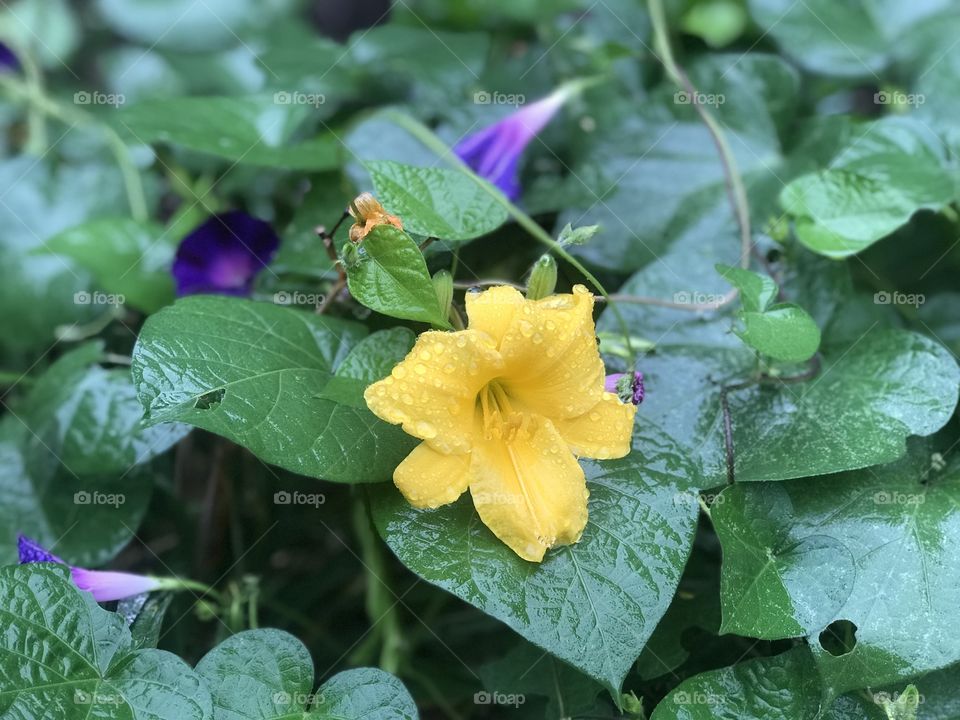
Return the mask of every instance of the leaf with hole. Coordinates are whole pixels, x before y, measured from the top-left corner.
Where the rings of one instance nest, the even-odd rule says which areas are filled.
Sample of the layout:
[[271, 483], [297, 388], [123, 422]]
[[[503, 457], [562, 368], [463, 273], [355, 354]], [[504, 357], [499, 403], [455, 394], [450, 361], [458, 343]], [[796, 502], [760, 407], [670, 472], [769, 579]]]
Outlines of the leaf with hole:
[[361, 325], [291, 308], [236, 298], [213, 296], [194, 296], [180, 300], [147, 319], [133, 354], [133, 379], [149, 423], [176, 420], [217, 433], [249, 449], [262, 460], [305, 475], [342, 482], [373, 482], [388, 479], [396, 465], [414, 444], [399, 428], [381, 422], [365, 408], [323, 398], [323, 391], [339, 367], [368, 332]]

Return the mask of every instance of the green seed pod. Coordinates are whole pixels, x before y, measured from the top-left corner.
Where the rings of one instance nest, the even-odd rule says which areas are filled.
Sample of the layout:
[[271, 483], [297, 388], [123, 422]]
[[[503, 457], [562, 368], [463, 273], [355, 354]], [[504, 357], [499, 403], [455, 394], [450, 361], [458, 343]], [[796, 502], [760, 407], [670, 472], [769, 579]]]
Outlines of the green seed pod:
[[445, 270], [440, 270], [431, 277], [443, 318], [449, 317], [453, 294], [453, 278], [449, 271]]
[[552, 294], [555, 290], [557, 278], [557, 264], [551, 255], [545, 254], [534, 265], [527, 287], [527, 297], [532, 300], [539, 300]]

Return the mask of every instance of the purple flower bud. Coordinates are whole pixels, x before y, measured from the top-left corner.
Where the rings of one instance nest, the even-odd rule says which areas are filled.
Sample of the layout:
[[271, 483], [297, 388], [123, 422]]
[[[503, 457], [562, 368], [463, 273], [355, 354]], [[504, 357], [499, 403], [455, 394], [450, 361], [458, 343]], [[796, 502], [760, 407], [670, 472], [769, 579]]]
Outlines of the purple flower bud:
[[279, 239], [270, 224], [239, 211], [229, 211], [209, 218], [191, 232], [181, 241], [173, 264], [172, 273], [176, 282], [178, 296], [202, 293], [244, 296], [250, 294], [255, 276], [269, 264], [279, 245]]
[[[90, 592], [96, 601], [103, 602], [118, 600], [154, 590], [160, 586], [160, 581], [154, 578], [130, 573], [91, 570], [70, 566], [73, 582], [78, 588]], [[58, 557], [54, 555], [37, 543], [21, 534], [18, 538], [19, 563], [44, 562], [66, 564]]]
[[21, 67], [20, 61], [10, 47], [0, 41], [0, 73], [7, 72], [16, 72], [20, 71]]
[[561, 89], [540, 100], [524, 107], [501, 120], [467, 137], [455, 146], [454, 151], [473, 171], [496, 186], [511, 200], [519, 198], [518, 166], [519, 158], [528, 144], [549, 122], [571, 94], [567, 89]]
[[645, 394], [643, 376], [641, 372], [635, 371], [631, 373], [619, 373], [607, 375], [605, 381], [605, 390], [618, 395], [622, 402], [626, 403], [629, 402], [635, 405], [639, 405], [643, 401]]

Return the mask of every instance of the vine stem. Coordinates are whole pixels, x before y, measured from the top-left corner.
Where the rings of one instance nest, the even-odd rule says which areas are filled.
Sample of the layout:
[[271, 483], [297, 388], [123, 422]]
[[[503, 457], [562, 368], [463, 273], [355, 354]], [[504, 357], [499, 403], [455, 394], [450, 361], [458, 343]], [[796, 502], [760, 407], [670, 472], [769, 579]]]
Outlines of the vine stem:
[[132, 217], [141, 222], [146, 221], [149, 216], [146, 199], [139, 172], [133, 162], [126, 144], [117, 132], [108, 125], [99, 121], [91, 114], [65, 105], [42, 93], [38, 88], [9, 77], [0, 77], [0, 87], [10, 96], [27, 104], [29, 108], [69, 124], [81, 124], [95, 126], [102, 131], [123, 176], [125, 189]]
[[369, 618], [379, 627], [382, 639], [380, 661], [380, 668], [392, 674], [398, 674], [402, 661], [404, 642], [401, 631], [400, 620], [396, 607], [397, 603], [391, 600], [392, 593], [386, 583], [387, 565], [382, 546], [382, 542], [372, 526], [366, 494], [356, 493], [354, 507], [354, 528], [360, 543], [362, 560], [366, 573], [367, 588], [366, 607]]
[[741, 242], [740, 265], [745, 269], [749, 268], [752, 240], [749, 206], [745, 187], [737, 167], [735, 159], [720, 125], [699, 101], [699, 94], [686, 73], [677, 62], [673, 54], [667, 29], [667, 21], [662, 0], [648, 0], [656, 47], [659, 53], [659, 58], [669, 76], [689, 95], [691, 104], [708, 130], [718, 151], [725, 174], [727, 191], [740, 229]]

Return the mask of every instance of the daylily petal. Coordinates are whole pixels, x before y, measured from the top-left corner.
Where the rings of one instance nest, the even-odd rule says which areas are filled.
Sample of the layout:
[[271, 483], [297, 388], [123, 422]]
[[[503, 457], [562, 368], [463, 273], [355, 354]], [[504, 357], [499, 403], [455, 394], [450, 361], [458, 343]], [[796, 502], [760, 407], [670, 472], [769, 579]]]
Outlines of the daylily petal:
[[580, 285], [574, 287], [573, 294], [554, 295], [535, 302], [527, 301], [515, 316], [500, 345], [500, 350], [508, 369], [503, 376], [503, 382], [509, 396], [531, 411], [554, 420], [578, 417], [595, 406], [603, 394], [605, 371], [598, 350], [592, 313], [594, 295]]
[[541, 561], [547, 549], [555, 545], [573, 543], [578, 540], [587, 522], [587, 490], [583, 471], [552, 423], [547, 419], [535, 416], [525, 416], [521, 425], [510, 438], [501, 438], [478, 433], [471, 458], [470, 489], [475, 506], [482, 520], [498, 538], [525, 560], [537, 562]]
[[434, 450], [425, 442], [417, 446], [397, 467], [394, 474], [394, 482], [411, 505], [420, 508], [434, 508], [454, 502], [466, 490], [470, 480], [469, 470], [470, 464], [470, 453], [445, 455]]
[[433, 449], [445, 454], [467, 452], [471, 449], [475, 402], [478, 391], [502, 369], [502, 360], [491, 337], [477, 329], [455, 332], [430, 331], [419, 336], [414, 347], [404, 360], [394, 367], [390, 376], [369, 386], [364, 393], [365, 401], [372, 412], [386, 422], [402, 425], [405, 432], [428, 442]]
[[71, 571], [74, 584], [82, 590], [90, 591], [97, 602], [105, 602], [127, 598], [157, 589], [160, 584], [157, 579], [140, 575], [122, 572], [89, 570], [72, 566]]
[[605, 392], [601, 399], [591, 410], [576, 418], [556, 421], [556, 426], [558, 431], [573, 452], [578, 455], [598, 459], [607, 459], [623, 457], [630, 452], [632, 430], [636, 409], [635, 405], [622, 403], [615, 394]]
[[494, 339], [499, 347], [516, 314], [520, 311], [526, 301], [523, 295], [515, 288], [508, 286], [494, 286], [482, 292], [468, 292], [465, 297], [466, 303], [466, 310], [470, 329], [482, 330]]

